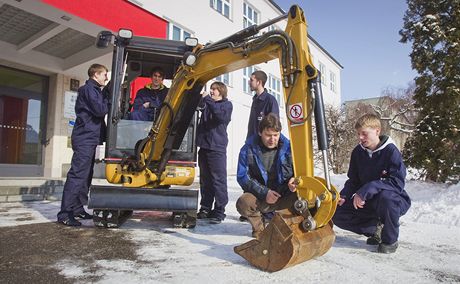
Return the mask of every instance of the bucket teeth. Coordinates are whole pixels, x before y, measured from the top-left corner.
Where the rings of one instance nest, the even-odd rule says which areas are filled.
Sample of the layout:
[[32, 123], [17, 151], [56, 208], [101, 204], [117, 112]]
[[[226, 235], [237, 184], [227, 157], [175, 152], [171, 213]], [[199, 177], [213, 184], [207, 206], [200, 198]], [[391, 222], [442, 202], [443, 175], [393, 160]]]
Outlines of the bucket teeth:
[[301, 229], [301, 223], [304, 218], [298, 218], [299, 216], [276, 213], [275, 216], [262, 233], [259, 239], [255, 239], [234, 248], [235, 252], [244, 258], [252, 265], [264, 271], [273, 272], [283, 269], [322, 255], [326, 253], [331, 247], [335, 239], [335, 235], [332, 229], [332, 223], [312, 231], [306, 232]]

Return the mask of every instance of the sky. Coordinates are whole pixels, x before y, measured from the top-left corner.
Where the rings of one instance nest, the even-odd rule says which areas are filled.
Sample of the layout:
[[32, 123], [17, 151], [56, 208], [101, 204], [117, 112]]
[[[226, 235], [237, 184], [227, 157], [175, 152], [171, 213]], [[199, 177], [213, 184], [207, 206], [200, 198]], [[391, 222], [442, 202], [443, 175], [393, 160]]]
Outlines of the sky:
[[300, 5], [305, 13], [308, 26], [308, 33], [344, 67], [341, 73], [341, 82], [342, 102], [351, 100], [374, 97], [379, 97], [386, 87], [406, 88], [416, 75], [416, 71], [412, 70], [410, 61], [411, 43], [400, 43], [399, 31], [403, 26], [403, 17], [407, 7], [406, 0], [387, 0], [383, 1], [365, 0], [274, 0], [278, 5], [286, 11], [294, 4]]

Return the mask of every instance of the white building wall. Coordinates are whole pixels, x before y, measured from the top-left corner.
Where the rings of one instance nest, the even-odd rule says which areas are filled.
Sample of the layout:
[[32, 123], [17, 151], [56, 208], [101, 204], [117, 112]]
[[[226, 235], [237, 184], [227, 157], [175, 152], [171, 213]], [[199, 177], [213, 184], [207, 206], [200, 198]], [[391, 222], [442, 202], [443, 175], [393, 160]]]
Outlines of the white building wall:
[[[199, 0], [191, 1], [175, 0], [161, 1], [135, 0], [143, 8], [179, 27], [198, 38], [201, 43], [214, 42], [243, 29], [243, 2], [254, 8], [259, 14], [259, 24], [281, 15], [280, 11], [267, 0], [230, 0], [230, 19], [224, 16], [211, 7], [209, 0]], [[230, 80], [228, 91], [229, 100], [233, 102], [233, 109], [232, 120], [228, 126], [229, 142], [227, 150], [227, 162], [229, 174], [235, 173], [237, 164], [239, 150], [244, 143], [252, 100], [252, 94], [243, 93], [243, 69], [230, 73]], [[328, 79], [330, 71], [335, 72], [337, 81], [336, 92], [329, 91], [329, 79], [323, 87], [325, 103], [340, 105], [340, 66], [316, 45], [310, 42], [310, 48], [314, 59], [314, 63], [317, 68], [319, 61], [326, 65]], [[281, 79], [278, 61], [272, 61], [258, 66], [262, 71]], [[285, 112], [284, 99], [280, 100], [280, 116], [283, 126], [283, 133], [287, 136], [287, 121]], [[276, 23], [277, 28], [284, 29], [287, 21]]]

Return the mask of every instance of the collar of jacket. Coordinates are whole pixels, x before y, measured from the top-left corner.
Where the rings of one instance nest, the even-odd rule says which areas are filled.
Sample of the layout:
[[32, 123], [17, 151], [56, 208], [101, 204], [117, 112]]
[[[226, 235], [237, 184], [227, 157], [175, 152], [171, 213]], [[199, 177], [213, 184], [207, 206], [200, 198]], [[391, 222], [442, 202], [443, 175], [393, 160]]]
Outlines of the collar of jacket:
[[384, 135], [383, 135], [378, 138], [380, 138], [380, 142], [375, 150], [371, 150], [365, 147], [360, 143], [361, 148], [366, 151], [370, 158], [374, 155], [373, 154], [383, 149], [390, 144], [395, 144], [391, 137]]
[[99, 88], [103, 87], [103, 85], [101, 85], [95, 80], [91, 78], [90, 78], [85, 82], [88, 84], [94, 85]]
[[153, 85], [152, 83], [149, 83], [145, 85], [145, 88], [152, 90], [161, 90], [165, 88], [165, 87], [162, 83], [158, 89], [154, 89], [153, 86]]
[[264, 88], [264, 92], [259, 95], [255, 94], [254, 97], [254, 99], [265, 100], [267, 98], [268, 92], [266, 88]]

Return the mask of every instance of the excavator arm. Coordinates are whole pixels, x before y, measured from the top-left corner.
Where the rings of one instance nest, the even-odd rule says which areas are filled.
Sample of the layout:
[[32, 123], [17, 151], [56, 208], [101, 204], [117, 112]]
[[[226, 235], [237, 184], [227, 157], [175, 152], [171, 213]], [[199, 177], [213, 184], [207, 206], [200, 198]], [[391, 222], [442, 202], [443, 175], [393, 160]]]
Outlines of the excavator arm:
[[[248, 248], [246, 244], [234, 249], [255, 265], [265, 270], [276, 270], [324, 253], [332, 243], [334, 238], [329, 223], [335, 211], [338, 199], [338, 193], [329, 181], [328, 175], [324, 178], [314, 177], [312, 123], [312, 114], [315, 113], [319, 137], [325, 141], [325, 120], [321, 118], [324, 114], [321, 94], [318, 87], [318, 72], [313, 66], [307, 40], [307, 26], [303, 11], [297, 6], [293, 6], [288, 13], [274, 20], [288, 19], [285, 31], [272, 31], [258, 35], [260, 30], [273, 23], [273, 21], [260, 25], [251, 27], [227, 38], [205, 46], [198, 46], [184, 58], [184, 63], [177, 71], [159, 118], [142, 148], [141, 161], [146, 164], [153, 160], [160, 160], [159, 167], [152, 173], [153, 180], [160, 179], [165, 165], [169, 157], [171, 141], [174, 141], [175, 130], [181, 114], [185, 108], [195, 109], [199, 101], [201, 88], [210, 80], [222, 74], [275, 59], [279, 59], [285, 98], [295, 177], [298, 185], [297, 190], [299, 200], [293, 205], [293, 209], [285, 215], [278, 215], [267, 230], [265, 240], [256, 240], [253, 248]], [[279, 258], [277, 254], [261, 261], [261, 257], [265, 256], [263, 247], [274, 249], [268, 239], [274, 239], [280, 229], [291, 227], [296, 227], [283, 231], [292, 237], [289, 243], [298, 242], [307, 235], [310, 239], [292, 250], [299, 252], [286, 263], [275, 265], [273, 260]], [[324, 141], [320, 142], [325, 151]], [[317, 240], [310, 240], [315, 235]]]

